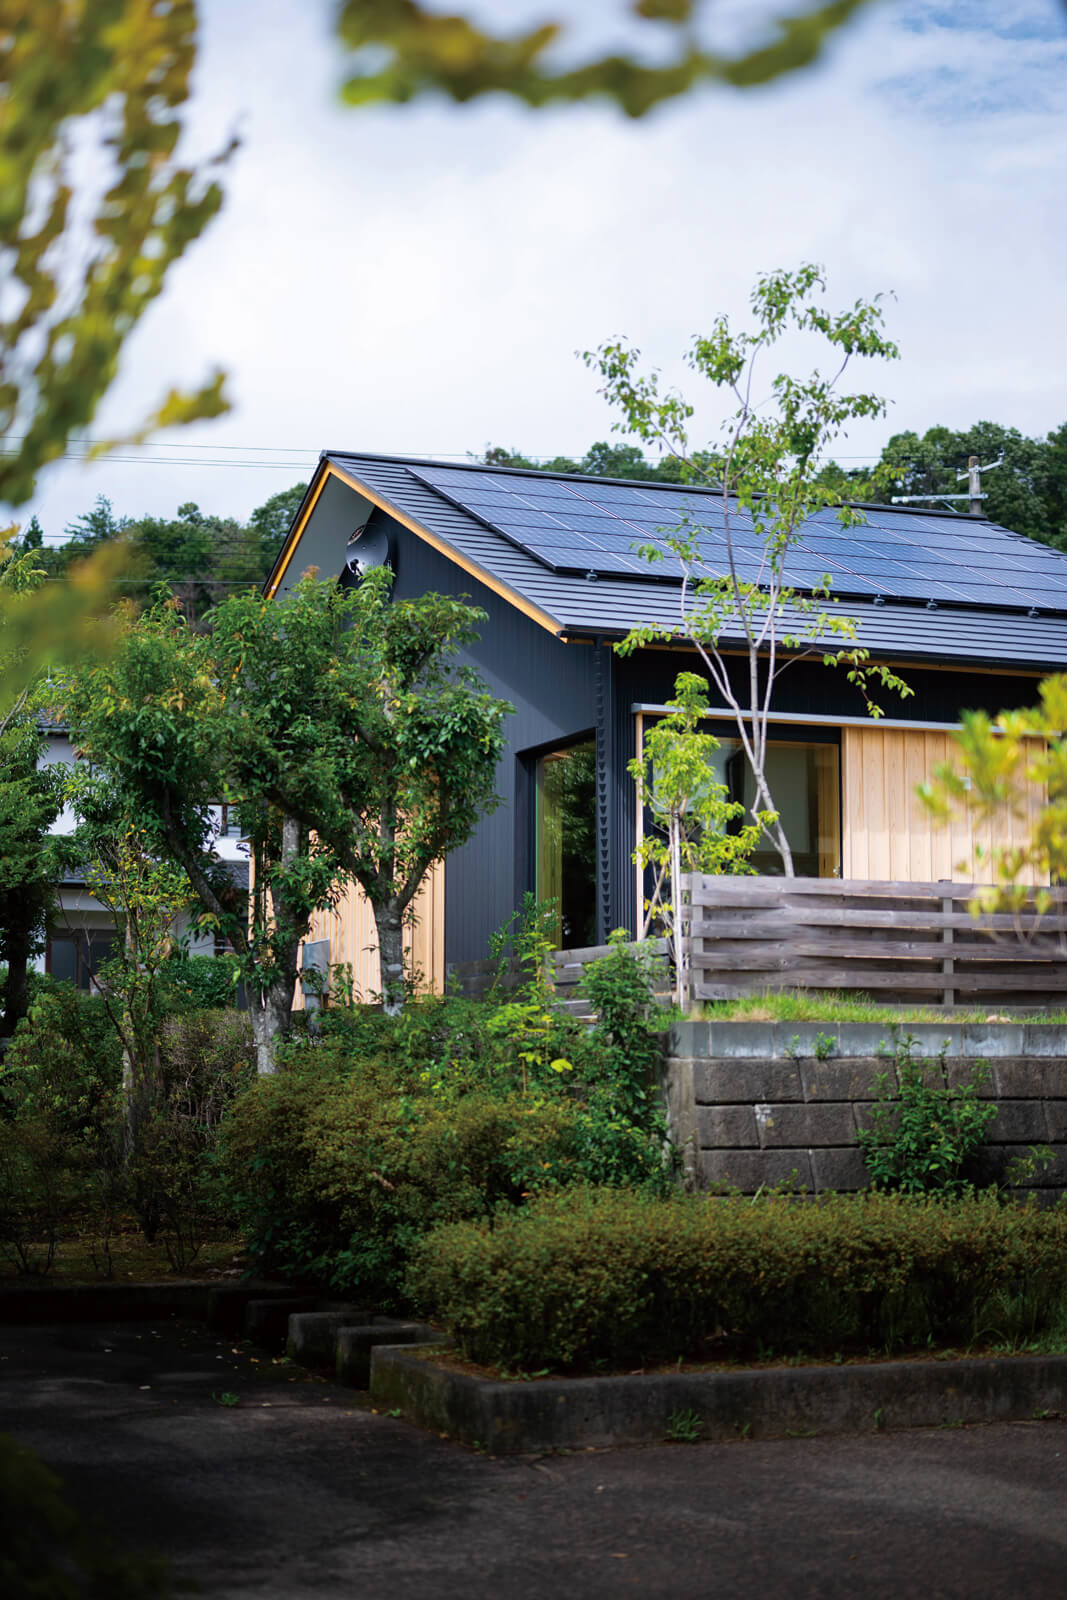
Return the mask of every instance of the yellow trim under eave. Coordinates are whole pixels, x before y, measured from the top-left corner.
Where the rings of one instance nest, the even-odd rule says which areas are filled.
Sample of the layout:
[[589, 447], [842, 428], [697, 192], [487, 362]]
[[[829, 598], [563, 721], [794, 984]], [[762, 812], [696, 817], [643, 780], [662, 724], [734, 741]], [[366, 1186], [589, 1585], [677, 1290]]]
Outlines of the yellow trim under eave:
[[287, 537], [280, 557], [277, 574], [267, 591], [267, 598], [273, 598], [290, 562], [309, 519], [326, 484], [329, 474], [328, 467], [316, 485], [304, 510]]
[[351, 489], [383, 511], [468, 574], [556, 637], [560, 636], [561, 626], [556, 620], [411, 518], [361, 482], [331, 462], [327, 462], [319, 482], [302, 516], [291, 532], [283, 551], [277, 573], [268, 590], [268, 597], [273, 597], [282, 580], [317, 501], [329, 478], [336, 477]]

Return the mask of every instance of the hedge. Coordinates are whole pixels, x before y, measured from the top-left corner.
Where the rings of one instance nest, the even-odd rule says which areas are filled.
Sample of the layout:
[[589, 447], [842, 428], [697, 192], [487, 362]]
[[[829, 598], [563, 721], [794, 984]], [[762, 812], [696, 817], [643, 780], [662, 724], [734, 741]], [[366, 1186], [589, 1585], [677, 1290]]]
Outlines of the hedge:
[[447, 1328], [468, 1360], [505, 1369], [624, 1369], [666, 1362], [796, 1354], [823, 1356], [850, 1349], [870, 1353], [981, 1340], [1004, 1346], [1035, 1338], [1058, 1326], [1067, 1305], [1067, 1204], [1046, 1210], [1001, 1203], [993, 1192], [949, 1201], [872, 1192], [811, 1202], [778, 1195], [762, 1200], [682, 1195], [664, 1200], [630, 1192], [589, 1189], [543, 1197], [522, 1211], [495, 1218], [494, 1226], [464, 1222], [437, 1229], [415, 1250], [408, 1276], [408, 1294], [424, 1313]]

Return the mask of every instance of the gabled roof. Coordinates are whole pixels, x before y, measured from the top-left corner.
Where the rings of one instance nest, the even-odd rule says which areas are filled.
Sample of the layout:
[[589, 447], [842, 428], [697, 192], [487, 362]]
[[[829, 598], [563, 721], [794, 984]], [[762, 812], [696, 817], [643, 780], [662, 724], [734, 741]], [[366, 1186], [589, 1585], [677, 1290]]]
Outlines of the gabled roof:
[[[674, 628], [679, 622], [680, 580], [670, 560], [652, 565], [634, 547], [661, 542], [663, 529], [685, 520], [695, 532], [708, 570], [721, 570], [721, 498], [714, 490], [408, 458], [326, 451], [266, 588], [273, 594], [327, 481], [338, 478], [546, 627], [561, 636], [619, 637], [641, 623]], [[864, 525], [848, 530], [830, 510], [806, 523], [786, 573], [797, 589], [809, 588], [829, 571], [836, 595], [861, 622], [860, 642], [879, 658], [965, 662], [1038, 671], [1067, 665], [1067, 556], [976, 516], [881, 506], [863, 508]], [[734, 522], [735, 547], [745, 556], [746, 518]]]

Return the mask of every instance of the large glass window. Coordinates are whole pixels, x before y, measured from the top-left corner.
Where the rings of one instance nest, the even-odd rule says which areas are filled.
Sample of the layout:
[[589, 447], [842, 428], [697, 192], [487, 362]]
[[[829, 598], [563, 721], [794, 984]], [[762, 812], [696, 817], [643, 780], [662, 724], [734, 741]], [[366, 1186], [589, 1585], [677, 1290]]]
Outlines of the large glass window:
[[596, 763], [595, 742], [591, 740], [544, 754], [536, 762], [536, 892], [538, 899], [557, 902], [556, 947], [567, 949], [588, 947], [596, 943]]
[[[782, 739], [768, 741], [765, 773], [790, 845], [796, 876], [837, 877], [841, 871], [839, 747], [836, 743]], [[743, 803], [747, 817], [755, 801], [755, 782], [739, 739], [720, 736], [720, 744], [710, 763], [716, 780], [726, 785], [731, 799]], [[782, 875], [782, 860], [768, 837], [749, 859], [755, 872], [762, 875]]]

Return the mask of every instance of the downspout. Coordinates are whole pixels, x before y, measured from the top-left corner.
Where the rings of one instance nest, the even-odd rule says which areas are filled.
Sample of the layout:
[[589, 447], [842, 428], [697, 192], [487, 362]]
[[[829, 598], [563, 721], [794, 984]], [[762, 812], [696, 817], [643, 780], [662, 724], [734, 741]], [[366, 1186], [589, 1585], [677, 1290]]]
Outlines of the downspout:
[[595, 670], [596, 814], [596, 939], [598, 944], [606, 944], [614, 925], [612, 882], [614, 863], [612, 857], [613, 818], [611, 814], [614, 762], [614, 659], [611, 647], [600, 635], [595, 638]]

